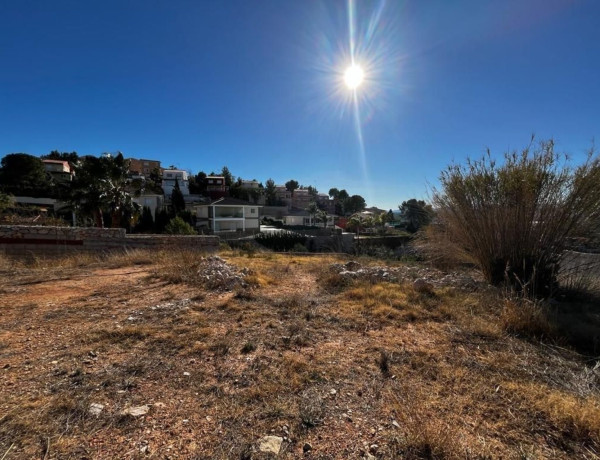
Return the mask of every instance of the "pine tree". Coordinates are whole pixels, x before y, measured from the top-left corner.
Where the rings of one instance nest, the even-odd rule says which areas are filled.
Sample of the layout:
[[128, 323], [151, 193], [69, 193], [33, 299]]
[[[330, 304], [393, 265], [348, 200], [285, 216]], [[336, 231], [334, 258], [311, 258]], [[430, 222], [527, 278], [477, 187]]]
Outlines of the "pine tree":
[[178, 184], [178, 180], [176, 179], [174, 188], [172, 192], [171, 197], [172, 215], [177, 216], [181, 212], [185, 210], [185, 201], [182, 193]]

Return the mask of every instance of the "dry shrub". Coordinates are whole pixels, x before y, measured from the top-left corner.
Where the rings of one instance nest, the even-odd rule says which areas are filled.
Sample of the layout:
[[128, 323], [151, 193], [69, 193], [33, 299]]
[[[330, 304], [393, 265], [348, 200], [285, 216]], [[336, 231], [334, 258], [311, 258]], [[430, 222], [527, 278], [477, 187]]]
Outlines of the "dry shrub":
[[256, 271], [252, 271], [245, 276], [245, 281], [249, 286], [254, 287], [262, 287], [273, 284], [275, 281], [270, 277], [262, 273], [254, 272]]
[[312, 428], [321, 425], [324, 421], [326, 410], [325, 402], [319, 392], [314, 389], [306, 390], [301, 394], [298, 409], [298, 413], [302, 426], [306, 428]]
[[325, 291], [329, 293], [336, 293], [341, 291], [352, 284], [353, 281], [349, 278], [333, 272], [328, 272], [319, 277], [319, 284], [321, 288]]
[[600, 224], [600, 159], [591, 151], [586, 162], [577, 167], [571, 167], [566, 157], [555, 152], [553, 140], [533, 144], [533, 139], [531, 144], [520, 152], [505, 153], [501, 166], [489, 155], [478, 161], [468, 160], [466, 166], [452, 165], [441, 173], [441, 191], [434, 190], [434, 203], [437, 213], [437, 223], [430, 228], [432, 244], [437, 244], [436, 249], [449, 258], [472, 258], [490, 283], [497, 285], [507, 282], [510, 286], [529, 295], [547, 295], [555, 288], [560, 258], [570, 237], [589, 235]]
[[500, 319], [502, 327], [507, 332], [537, 339], [550, 338], [556, 335], [556, 330], [554, 326], [548, 319], [548, 312], [539, 302], [522, 299], [506, 299], [503, 308]]

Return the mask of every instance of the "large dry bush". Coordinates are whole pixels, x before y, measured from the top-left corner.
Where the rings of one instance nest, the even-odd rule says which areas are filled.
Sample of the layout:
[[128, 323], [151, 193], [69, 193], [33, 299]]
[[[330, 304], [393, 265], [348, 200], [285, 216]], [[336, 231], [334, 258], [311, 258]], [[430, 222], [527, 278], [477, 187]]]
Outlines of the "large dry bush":
[[505, 153], [503, 162], [497, 163], [489, 154], [479, 161], [468, 160], [466, 165], [450, 165], [441, 175], [441, 190], [434, 190], [433, 198], [437, 213], [437, 221], [429, 231], [429, 242], [442, 252], [467, 256], [478, 265], [489, 282], [498, 285], [505, 282], [528, 295], [548, 295], [555, 286], [561, 255], [570, 237], [585, 236], [597, 230], [600, 219], [600, 160], [591, 150], [586, 161], [579, 166], [571, 166], [567, 156], [556, 153], [553, 140], [534, 143], [533, 139], [529, 146], [519, 152]]

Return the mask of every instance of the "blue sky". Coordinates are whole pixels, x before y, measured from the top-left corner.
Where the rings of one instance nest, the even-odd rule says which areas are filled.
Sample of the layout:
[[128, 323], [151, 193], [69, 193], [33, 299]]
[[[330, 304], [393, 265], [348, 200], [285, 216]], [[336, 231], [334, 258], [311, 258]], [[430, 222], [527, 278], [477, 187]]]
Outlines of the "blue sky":
[[[488, 146], [495, 155], [525, 146], [533, 132], [540, 140], [553, 136], [559, 148], [580, 161], [600, 132], [600, 2], [594, 0], [348, 1], [277, 0], [203, 1], [18, 1], [0, 3], [0, 156], [17, 151], [40, 155], [56, 149], [87, 154], [121, 151], [127, 156], [155, 159], [193, 172], [219, 170], [226, 164], [235, 176], [282, 183], [292, 178], [326, 192], [333, 186], [365, 197], [369, 205], [395, 209], [404, 198], [425, 197], [446, 164], [482, 155]], [[343, 85], [343, 73], [351, 61], [351, 40], [355, 61], [365, 69], [365, 82], [356, 90], [358, 117], [352, 91]]]

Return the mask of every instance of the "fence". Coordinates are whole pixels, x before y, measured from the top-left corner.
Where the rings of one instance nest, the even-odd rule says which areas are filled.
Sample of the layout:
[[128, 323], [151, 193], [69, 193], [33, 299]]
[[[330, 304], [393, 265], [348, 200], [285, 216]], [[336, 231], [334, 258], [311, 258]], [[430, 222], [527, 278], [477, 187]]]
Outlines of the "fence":
[[29, 255], [46, 256], [61, 255], [80, 252], [104, 252], [130, 249], [157, 248], [173, 248], [194, 250], [211, 251], [217, 250], [219, 245], [219, 238], [215, 236], [144, 235], [126, 235], [125, 229], [111, 229], [72, 227], [47, 227], [41, 226], [5, 225], [0, 227], [0, 254], [12, 256], [25, 256]]

